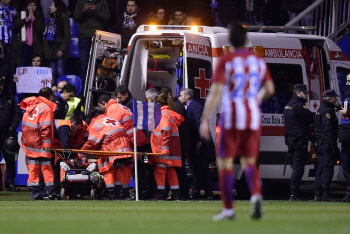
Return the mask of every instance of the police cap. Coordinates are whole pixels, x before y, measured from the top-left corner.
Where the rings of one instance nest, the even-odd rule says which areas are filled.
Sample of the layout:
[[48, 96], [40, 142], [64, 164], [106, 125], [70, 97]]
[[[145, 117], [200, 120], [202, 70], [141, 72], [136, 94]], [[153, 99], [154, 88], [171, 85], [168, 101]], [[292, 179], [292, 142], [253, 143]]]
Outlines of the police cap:
[[323, 97], [339, 97], [338, 93], [337, 95], [335, 91], [336, 90], [330, 89], [326, 90], [325, 90], [323, 94]]
[[296, 91], [300, 91], [306, 94], [309, 94], [310, 93], [307, 89], [306, 85], [302, 84], [296, 84], [293, 86], [293, 90]]

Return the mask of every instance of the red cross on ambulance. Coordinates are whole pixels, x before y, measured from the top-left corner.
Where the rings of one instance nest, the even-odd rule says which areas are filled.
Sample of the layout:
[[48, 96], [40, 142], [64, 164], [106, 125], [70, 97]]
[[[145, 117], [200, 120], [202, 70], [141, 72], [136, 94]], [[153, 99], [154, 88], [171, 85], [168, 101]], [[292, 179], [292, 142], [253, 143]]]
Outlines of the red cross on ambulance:
[[195, 77], [195, 87], [196, 89], [200, 89], [200, 98], [206, 98], [206, 91], [210, 89], [210, 80], [205, 78], [205, 69], [201, 68], [199, 68], [199, 77]]

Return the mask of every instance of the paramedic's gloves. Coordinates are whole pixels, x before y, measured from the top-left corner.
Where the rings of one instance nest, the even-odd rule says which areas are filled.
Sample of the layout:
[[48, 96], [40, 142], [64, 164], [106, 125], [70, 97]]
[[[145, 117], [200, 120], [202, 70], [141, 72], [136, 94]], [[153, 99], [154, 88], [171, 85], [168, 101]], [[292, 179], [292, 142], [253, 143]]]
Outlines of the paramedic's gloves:
[[11, 127], [9, 129], [9, 134], [8, 132], [9, 137], [16, 137], [16, 133], [18, 133], [15, 131], [17, 130]]

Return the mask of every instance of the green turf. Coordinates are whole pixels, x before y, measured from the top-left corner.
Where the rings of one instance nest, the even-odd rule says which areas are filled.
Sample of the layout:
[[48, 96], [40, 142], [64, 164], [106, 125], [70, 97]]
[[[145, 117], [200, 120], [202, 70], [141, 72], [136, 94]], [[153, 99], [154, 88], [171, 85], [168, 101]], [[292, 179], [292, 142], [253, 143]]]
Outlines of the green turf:
[[350, 233], [350, 203], [299, 202], [279, 201], [265, 201], [264, 206], [264, 217], [258, 221], [250, 220], [249, 215], [250, 205], [248, 201], [237, 201], [236, 206], [237, 215], [235, 221], [211, 222], [211, 216], [217, 213], [221, 207], [221, 201], [146, 202], [142, 201], [137, 202], [129, 201], [102, 201], [80, 200], [56, 201], [30, 201], [28, 191], [22, 191], [18, 193], [2, 192], [0, 194], [0, 233], [22, 234], [27, 233], [48, 233], [52, 234], [59, 233], [83, 233], [106, 234], [111, 233], [128, 234], [196, 234], [243, 233], [252, 234], [256, 233], [287, 234], [298, 234], [302, 233], [313, 234], [332, 233], [337, 234]]

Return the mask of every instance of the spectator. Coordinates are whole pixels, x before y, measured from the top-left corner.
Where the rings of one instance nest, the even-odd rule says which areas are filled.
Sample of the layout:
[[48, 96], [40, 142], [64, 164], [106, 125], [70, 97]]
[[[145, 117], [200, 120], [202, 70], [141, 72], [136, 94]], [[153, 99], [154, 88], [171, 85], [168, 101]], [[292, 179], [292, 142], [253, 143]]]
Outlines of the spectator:
[[89, 2], [85, 0], [78, 0], [75, 9], [74, 14], [74, 18], [75, 22], [79, 23], [78, 35], [79, 41], [79, 48], [81, 64], [80, 76], [82, 83], [82, 87], [84, 87], [88, 65], [91, 45], [91, 41], [94, 34], [95, 30], [104, 30], [105, 24], [109, 21], [110, 17], [107, 0], [92, 0]]
[[120, 34], [122, 38], [121, 47], [122, 48], [127, 48], [128, 44], [129, 41], [131, 37], [136, 31], [138, 26], [142, 24], [143, 22], [142, 17], [138, 14], [140, 14], [140, 9], [138, 3], [138, 1], [134, 0], [128, 0], [126, 6], [126, 11], [122, 14], [119, 15], [117, 22], [116, 29], [116, 33]]
[[180, 7], [176, 7], [178, 8], [175, 8], [174, 13], [172, 17], [168, 23], [168, 25], [197, 25], [200, 23], [198, 18], [195, 19], [191, 17], [187, 17], [184, 8]]
[[3, 45], [0, 42], [0, 78], [4, 84], [5, 89], [3, 90], [7, 93], [12, 97], [14, 97], [16, 93], [16, 85], [14, 81], [14, 77], [10, 66], [9, 64], [5, 62]]
[[156, 6], [152, 12], [148, 15], [148, 22], [147, 24], [163, 25], [167, 25], [168, 20], [167, 20], [165, 8], [164, 7], [159, 5], [160, 6]]
[[118, 103], [119, 103], [127, 107], [131, 110], [132, 113], [133, 109], [133, 102], [134, 98], [133, 98], [131, 93], [126, 86], [122, 85], [121, 85], [119, 86], [118, 86], [115, 92], [115, 95], [117, 99]]
[[65, 84], [60, 90], [56, 91], [52, 99], [52, 103], [53, 101], [57, 106], [57, 108], [55, 110], [55, 115], [54, 119], [65, 119], [66, 116], [69, 108], [67, 101], [74, 97], [77, 92], [76, 88], [75, 86], [70, 84]]
[[62, 0], [55, 0], [50, 7], [50, 17], [47, 21], [44, 33], [44, 55], [45, 59], [49, 60], [49, 65], [52, 71], [54, 82], [56, 82], [59, 76], [64, 75], [65, 71], [65, 66], [66, 60], [69, 56], [69, 44], [71, 39], [70, 24], [67, 14], [67, 9], [65, 5]]
[[[26, 13], [26, 18], [22, 19], [20, 14], [17, 15], [14, 20], [14, 26], [16, 30], [13, 41], [14, 48], [13, 49], [13, 64], [17, 66], [23, 67], [32, 65], [33, 53], [39, 56], [43, 56], [43, 38], [42, 36], [45, 29], [45, 23], [43, 15], [37, 0], [27, 0], [27, 5], [24, 10]], [[25, 36], [27, 40], [22, 41], [21, 27], [25, 26], [26, 30]]]
[[11, 6], [9, 6], [10, 0], [1, 0], [0, 3], [0, 43], [2, 44], [3, 50], [3, 57], [5, 61], [6, 62], [10, 64], [11, 64], [12, 56], [12, 43], [14, 26], [13, 21], [15, 17], [17, 14], [16, 10]]
[[[32, 58], [31, 62], [31, 66], [36, 67], [40, 67], [41, 63], [41, 57], [37, 55], [33, 55]], [[17, 98], [18, 96], [19, 101], [21, 101], [25, 98], [32, 96], [36, 96], [38, 94], [34, 93], [16, 93]], [[14, 76], [13, 80], [14, 82], [18, 82], [18, 80], [17, 76], [14, 75], [13, 78]], [[54, 79], [51, 79], [51, 83], [53, 80]]]
[[[204, 195], [205, 199], [211, 200], [213, 199], [212, 184], [212, 179], [211, 174], [209, 170], [209, 155], [206, 155], [204, 149], [204, 145], [208, 143], [202, 141], [199, 134], [200, 122], [203, 110], [203, 107], [200, 102], [194, 100], [194, 94], [192, 89], [187, 88], [180, 91], [179, 100], [182, 104], [187, 106], [187, 119], [189, 139], [188, 145], [189, 145], [188, 151], [188, 155], [191, 165], [193, 169], [193, 177], [194, 177], [192, 186], [191, 199], [200, 199], [200, 195], [201, 187], [204, 186], [205, 188], [205, 193]], [[215, 150], [213, 153], [211, 156], [213, 158], [215, 154]]]
[[[42, 10], [43, 8], [43, 12], [45, 19], [48, 19], [50, 16], [50, 12], [49, 8], [54, 1], [55, 0], [40, 0], [41, 8]], [[62, 0], [68, 8], [70, 0]]]

